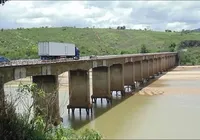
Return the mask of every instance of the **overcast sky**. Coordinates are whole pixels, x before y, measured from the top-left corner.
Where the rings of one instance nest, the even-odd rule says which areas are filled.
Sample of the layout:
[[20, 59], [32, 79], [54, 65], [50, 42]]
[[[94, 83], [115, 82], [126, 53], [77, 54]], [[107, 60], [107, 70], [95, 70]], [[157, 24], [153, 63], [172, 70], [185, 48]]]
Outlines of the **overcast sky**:
[[154, 30], [162, 30], [169, 29], [174, 30], [191, 29], [200, 28], [200, 1], [121, 1], [56, 1], [49, 0], [49, 1], [21, 1], [10, 0], [12, 1], [6, 2], [4, 6], [0, 6], [0, 28], [34, 27], [49, 26], [65, 26], [88, 27], [115, 27], [124, 25], [129, 28], [139, 29], [142, 28], [149, 27]]

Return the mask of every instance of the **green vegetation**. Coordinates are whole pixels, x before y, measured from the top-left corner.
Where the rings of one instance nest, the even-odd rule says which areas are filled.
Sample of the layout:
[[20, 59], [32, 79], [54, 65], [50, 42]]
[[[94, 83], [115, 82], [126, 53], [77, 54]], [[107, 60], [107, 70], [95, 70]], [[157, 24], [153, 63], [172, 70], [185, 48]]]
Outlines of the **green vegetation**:
[[200, 47], [196, 47], [194, 48], [187, 48], [187, 51], [180, 52], [181, 64], [182, 65], [199, 65], [200, 63]]
[[[145, 30], [131, 30], [123, 28], [118, 29], [114, 29], [108, 28], [109, 29], [89, 28], [79, 28], [71, 27], [53, 28], [44, 27], [40, 28], [35, 28], [25, 29], [21, 28], [9, 30], [0, 30], [0, 54], [10, 59], [31, 58], [39, 58], [37, 52], [37, 41], [48, 41], [67, 42], [74, 43], [78, 46], [80, 50], [81, 56], [94, 55], [122, 54], [139, 53], [145, 51], [150, 52], [155, 52], [174, 51], [178, 50], [181, 42], [187, 40], [199, 40], [200, 36], [200, 32], [174, 32], [170, 31], [165, 32], [161, 32]], [[188, 55], [192, 54], [196, 59], [197, 57], [193, 55], [199, 53], [197, 47], [188, 50], [191, 52], [187, 52], [183, 55]], [[195, 60], [195, 64], [199, 64], [199, 60]], [[145, 47], [145, 50], [141, 50]]]
[[[177, 44], [173, 43], [169, 46], [169, 51], [172, 52], [176, 51], [176, 45]], [[178, 49], [178, 48], [177, 47], [177, 49]]]
[[149, 53], [149, 51], [144, 44], [143, 44], [141, 48], [140, 53]]
[[[14, 102], [10, 102], [6, 101], [5, 100], [6, 104], [2, 104], [2, 102], [0, 102], [0, 109], [1, 107], [0, 114], [0, 139], [3, 140], [12, 140], [16, 139], [23, 140], [72, 140], [98, 140], [102, 139], [102, 136], [97, 132], [93, 130], [86, 129], [82, 131], [78, 132], [72, 129], [66, 128], [63, 127], [62, 123], [56, 126], [52, 124], [49, 117], [45, 117], [37, 113], [38, 105], [33, 102], [32, 105], [28, 106], [27, 104], [24, 104], [25, 109], [26, 108], [22, 114], [16, 113], [15, 108], [16, 104], [19, 100], [14, 100]], [[24, 103], [23, 97], [26, 98], [28, 94], [31, 94], [31, 97], [34, 98], [37, 96], [41, 98], [45, 96], [46, 96], [43, 90], [38, 89], [36, 85], [35, 84], [25, 85], [20, 84], [18, 90], [19, 96], [21, 100], [20, 101]], [[33, 113], [31, 113], [31, 110], [33, 110]]]

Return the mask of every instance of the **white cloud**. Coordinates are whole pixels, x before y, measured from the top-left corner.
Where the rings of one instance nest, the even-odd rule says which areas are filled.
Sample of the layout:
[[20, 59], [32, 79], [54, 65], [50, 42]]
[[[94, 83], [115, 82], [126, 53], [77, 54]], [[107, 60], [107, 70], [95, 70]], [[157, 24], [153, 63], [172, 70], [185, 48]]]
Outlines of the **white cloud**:
[[179, 30], [186, 29], [190, 28], [188, 27], [190, 26], [185, 23], [181, 22], [172, 22], [174, 23], [169, 23], [167, 24], [167, 28], [173, 30], [178, 29]]
[[119, 26], [124, 25], [129, 28], [136, 28], [134, 29], [144, 28], [148, 26], [154, 30], [161, 30], [170, 29], [175, 30], [190, 29], [199, 28], [200, 22], [200, 1], [22, 1], [18, 1], [12, 0], [5, 3], [5, 5], [0, 7], [0, 28], [32, 27], [49, 26], [63, 26], [90, 27], [94, 26], [99, 27], [115, 27]]

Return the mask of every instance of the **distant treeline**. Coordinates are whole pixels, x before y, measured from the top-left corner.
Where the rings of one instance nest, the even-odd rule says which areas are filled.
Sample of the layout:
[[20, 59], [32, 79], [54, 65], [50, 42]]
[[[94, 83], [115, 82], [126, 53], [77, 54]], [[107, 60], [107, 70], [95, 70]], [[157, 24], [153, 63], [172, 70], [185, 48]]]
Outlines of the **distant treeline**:
[[200, 40], [183, 40], [185, 41], [181, 41], [180, 44], [180, 48], [185, 48], [190, 47], [188, 48], [195, 47], [200, 47]]

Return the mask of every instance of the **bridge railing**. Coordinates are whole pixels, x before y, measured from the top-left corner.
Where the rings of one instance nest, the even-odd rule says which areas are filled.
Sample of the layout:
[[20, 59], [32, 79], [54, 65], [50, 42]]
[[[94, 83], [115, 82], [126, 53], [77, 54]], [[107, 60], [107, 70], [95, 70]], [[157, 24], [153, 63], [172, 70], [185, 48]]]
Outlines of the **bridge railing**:
[[[53, 63], [64, 62], [72, 61], [74, 59], [69, 59], [69, 58], [67, 59], [62, 59], [48, 60], [33, 59], [18, 60], [13, 60], [9, 62], [4, 62], [0, 63], [0, 67], [11, 66], [15, 66], [28, 65], [43, 64]], [[84, 59], [88, 58], [86, 57], [82, 58], [81, 59], [81, 60]]]
[[[9, 62], [4, 62], [0, 63], [0, 67], [11, 66], [16, 66], [27, 65], [42, 64], [55, 63], [62, 62], [66, 62], [71, 61], [74, 59], [72, 58], [62, 58], [60, 59], [48, 60], [32, 59], [24, 59], [16, 60], [12, 60]], [[81, 57], [80, 60], [85, 60], [89, 59], [89, 56], [83, 56], [85, 57]]]

